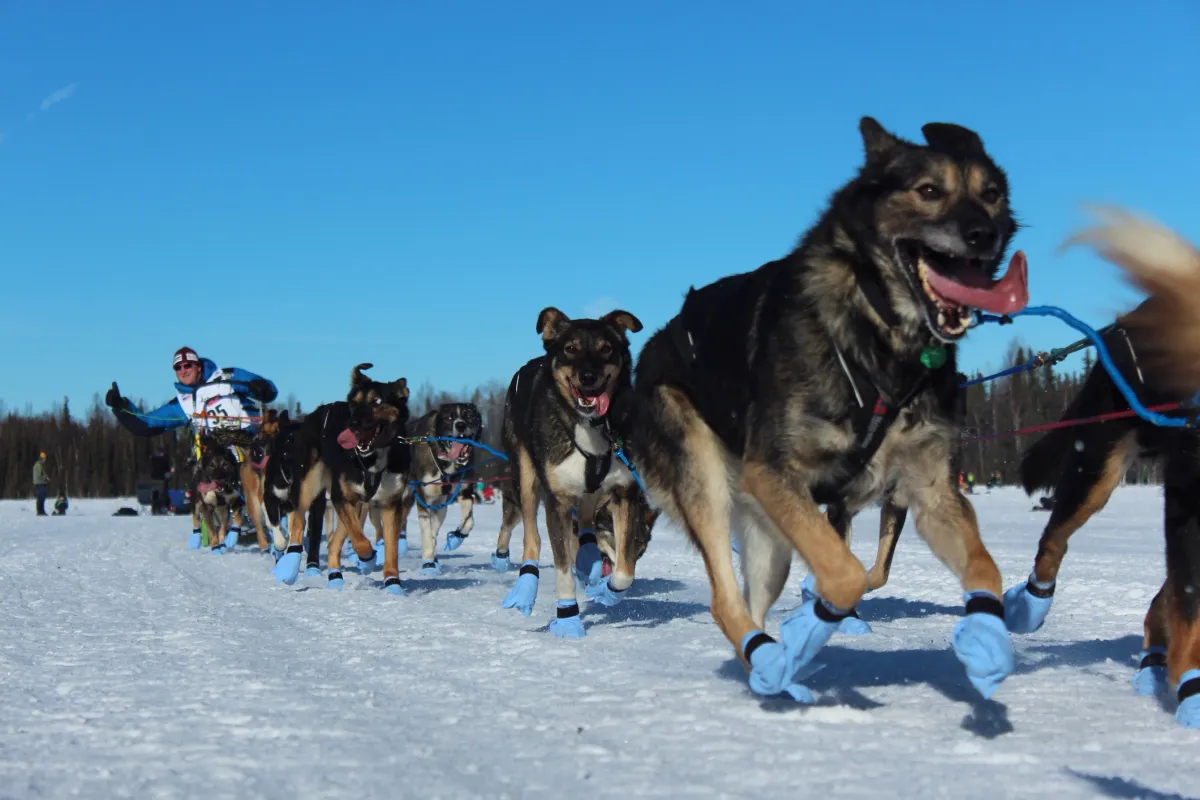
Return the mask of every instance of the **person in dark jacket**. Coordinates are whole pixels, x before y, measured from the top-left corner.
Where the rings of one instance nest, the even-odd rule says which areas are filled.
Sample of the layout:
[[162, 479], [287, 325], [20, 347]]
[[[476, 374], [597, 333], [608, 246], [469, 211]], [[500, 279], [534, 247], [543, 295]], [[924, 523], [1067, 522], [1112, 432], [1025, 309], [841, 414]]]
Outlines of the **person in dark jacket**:
[[151, 514], [165, 514], [167, 510], [168, 494], [167, 496], [168, 479], [172, 471], [170, 461], [166, 453], [159, 449], [154, 452], [150, 458], [149, 474], [152, 486], [153, 500], [151, 507]]

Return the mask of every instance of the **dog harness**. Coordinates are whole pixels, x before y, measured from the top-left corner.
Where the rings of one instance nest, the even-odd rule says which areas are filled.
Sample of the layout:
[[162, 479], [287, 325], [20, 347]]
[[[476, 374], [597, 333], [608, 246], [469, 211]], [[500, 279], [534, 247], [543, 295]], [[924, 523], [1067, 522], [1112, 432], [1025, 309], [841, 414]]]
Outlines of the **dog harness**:
[[[852, 427], [856, 439], [854, 449], [842, 455], [836, 463], [837, 470], [844, 476], [838, 480], [819, 483], [812, 491], [815, 502], [828, 504], [842, 500], [850, 484], [860, 476], [882, 444], [887, 432], [900, 414], [928, 384], [930, 371], [925, 369], [897, 402], [890, 402], [874, 383], [865, 369], [847, 361], [839, 347], [834, 343], [834, 351], [853, 392], [858, 408], [853, 416]], [[869, 386], [875, 396], [874, 401], [868, 406], [860, 389], [860, 385]]]

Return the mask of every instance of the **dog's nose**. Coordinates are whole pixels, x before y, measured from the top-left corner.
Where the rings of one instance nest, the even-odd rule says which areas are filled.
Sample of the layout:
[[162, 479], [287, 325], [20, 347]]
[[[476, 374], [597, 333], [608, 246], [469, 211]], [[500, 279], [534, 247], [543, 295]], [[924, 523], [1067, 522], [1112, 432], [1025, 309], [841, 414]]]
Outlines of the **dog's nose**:
[[974, 220], [964, 224], [962, 230], [963, 239], [969, 247], [978, 252], [990, 253], [994, 248], [998, 237], [998, 233], [994, 225], [989, 221]]
[[454, 422], [453, 428], [456, 433], [460, 435], [465, 433], [467, 427], [465, 421], [459, 419]]
[[597, 372], [590, 370], [581, 370], [579, 374], [580, 383], [584, 386], [589, 388], [595, 386], [599, 380], [599, 376]]

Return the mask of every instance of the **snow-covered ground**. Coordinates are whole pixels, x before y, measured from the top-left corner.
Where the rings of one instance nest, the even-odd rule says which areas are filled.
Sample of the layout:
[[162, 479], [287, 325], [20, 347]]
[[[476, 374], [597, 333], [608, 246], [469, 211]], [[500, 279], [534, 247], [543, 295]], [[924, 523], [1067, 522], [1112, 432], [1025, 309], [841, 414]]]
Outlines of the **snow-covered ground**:
[[[65, 518], [35, 518], [31, 502], [0, 502], [0, 797], [624, 797], [1183, 797], [1200, 794], [1200, 734], [1176, 726], [1172, 701], [1136, 697], [1129, 686], [1146, 606], [1162, 580], [1161, 492], [1155, 488], [1127, 487], [1072, 541], [1049, 622], [1037, 634], [1014, 637], [1018, 667], [989, 703], [978, 698], [948, 644], [961, 610], [960, 590], [908, 525], [899, 545], [891, 583], [859, 606], [875, 633], [865, 637], [836, 636], [817, 659], [828, 666], [808, 682], [821, 701], [814, 709], [752, 696], [741, 668], [708, 613], [708, 584], [700, 560], [677, 529], [660, 522], [629, 601], [613, 609], [583, 605], [588, 634], [584, 641], [559, 641], [546, 632], [555, 601], [547, 542], [538, 605], [530, 619], [499, 605], [516, 572], [498, 575], [488, 565], [500, 506], [478, 506], [476, 530], [458, 551], [443, 555], [444, 577], [422, 578], [413, 554], [401, 566], [408, 597], [394, 598], [377, 589], [379, 578], [347, 572], [345, 592], [326, 591], [322, 579], [302, 577], [290, 588], [271, 578], [269, 558], [248, 547], [222, 557], [185, 549], [189, 519], [109, 516], [123, 501], [77, 501]], [[986, 540], [1010, 585], [1027, 575], [1046, 516], [1016, 489], [974, 496]], [[855, 551], [865, 562], [873, 559], [877, 511], [856, 519]], [[774, 615], [776, 621], [799, 602], [800, 563]]]

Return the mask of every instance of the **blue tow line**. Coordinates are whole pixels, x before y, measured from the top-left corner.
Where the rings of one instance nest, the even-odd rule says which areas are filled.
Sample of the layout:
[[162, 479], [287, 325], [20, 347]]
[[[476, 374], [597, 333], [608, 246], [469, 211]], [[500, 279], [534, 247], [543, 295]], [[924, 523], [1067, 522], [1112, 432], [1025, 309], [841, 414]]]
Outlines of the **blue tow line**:
[[415, 499], [419, 506], [430, 511], [436, 511], [447, 507], [456, 501], [466, 480], [465, 478], [459, 480], [456, 484], [451, 496], [444, 502], [434, 505], [427, 503], [419, 490], [422, 486], [445, 482], [447, 478], [481, 467], [485, 464], [497, 459], [508, 461], [507, 456], [482, 443], [469, 439], [454, 437], [420, 437], [419, 442], [445, 441], [462, 443], [480, 448], [490, 453], [492, 457], [478, 464], [469, 466], [441, 476], [431, 481], [424, 482], [410, 481], [410, 485], [414, 490]]
[[[1033, 316], [1056, 317], [1085, 335], [1096, 347], [1098, 358], [1129, 405], [1131, 410], [1144, 419], [1158, 426], [1175, 428], [1190, 427], [1192, 422], [1186, 418], [1170, 417], [1149, 410], [1143, 405], [1116, 366], [1098, 332], [1063, 309], [1053, 306], [1033, 306], [1008, 315], [999, 315], [984, 313], [978, 313], [979, 323], [992, 322], [1005, 323], [1018, 316]], [[1200, 392], [1192, 400], [1193, 405], [1200, 397]]]

